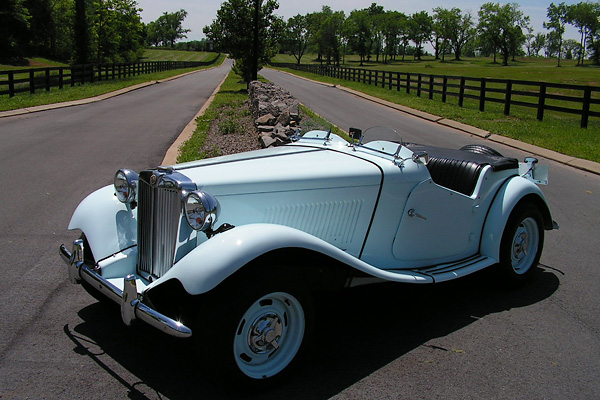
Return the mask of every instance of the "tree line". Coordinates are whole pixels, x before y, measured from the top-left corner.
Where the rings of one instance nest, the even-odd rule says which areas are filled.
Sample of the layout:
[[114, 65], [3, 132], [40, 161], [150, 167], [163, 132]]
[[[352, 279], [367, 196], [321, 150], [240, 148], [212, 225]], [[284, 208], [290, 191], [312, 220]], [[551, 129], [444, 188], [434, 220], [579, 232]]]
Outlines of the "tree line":
[[[281, 49], [290, 52], [299, 63], [306, 50], [316, 52], [323, 61], [329, 63], [339, 63], [347, 53], [358, 54], [362, 62], [373, 57], [378, 62], [385, 62], [401, 57], [412, 56], [416, 59], [422, 59], [424, 45], [429, 43], [433, 49], [435, 58], [444, 60], [446, 56], [452, 56], [457, 60], [464, 56], [494, 56], [494, 62], [499, 54], [504, 65], [516, 56], [523, 55], [538, 56], [543, 49], [545, 57], [577, 58], [580, 64], [589, 57], [598, 65], [600, 61], [600, 2], [582, 2], [572, 5], [550, 3], [547, 9], [548, 21], [544, 23], [545, 32], [534, 33], [529, 16], [525, 15], [517, 3], [504, 4], [488, 2], [481, 5], [477, 17], [456, 7], [435, 7], [432, 12], [422, 11], [409, 15], [399, 11], [387, 10], [374, 2], [366, 9], [353, 10], [348, 16], [342, 11], [335, 11], [324, 5], [321, 11], [292, 17], [287, 21]], [[580, 35], [580, 41], [564, 40], [565, 25], [576, 27]]]
[[[572, 5], [550, 3], [547, 9], [547, 21], [543, 24], [544, 32], [534, 33], [529, 17], [524, 14], [517, 3], [504, 4], [489, 2], [482, 4], [476, 16], [457, 8], [436, 7], [431, 12], [421, 11], [409, 15], [399, 11], [387, 10], [373, 2], [368, 8], [354, 10], [348, 14], [325, 5], [320, 11], [292, 16], [286, 21], [274, 14], [279, 4], [274, 0], [225, 0], [212, 24], [204, 28], [204, 33], [221, 50], [231, 54], [243, 76], [250, 77], [249, 65], [255, 51], [251, 32], [254, 28], [260, 32], [259, 49], [257, 56], [259, 67], [278, 51], [292, 54], [299, 65], [305, 53], [316, 53], [323, 64], [342, 64], [346, 54], [360, 55], [361, 66], [364, 61], [386, 62], [400, 58], [404, 61], [407, 56], [420, 60], [424, 52], [424, 45], [431, 44], [435, 58], [443, 60], [450, 55], [458, 60], [465, 56], [493, 56], [495, 63], [499, 55], [504, 66], [519, 55], [539, 56], [543, 49], [545, 57], [557, 57], [559, 65], [561, 58], [576, 58], [581, 65], [588, 57], [596, 64], [600, 64], [600, 2], [582, 2]], [[578, 29], [580, 40], [564, 39], [565, 29], [568, 24]]]
[[0, 5], [0, 63], [20, 64], [25, 62], [24, 57], [38, 56], [74, 64], [133, 62], [140, 58], [146, 46], [153, 45], [174, 47], [176, 41], [185, 37], [189, 30], [182, 28], [182, 24], [187, 15], [185, 10], [169, 13], [165, 12], [155, 21], [145, 24], [141, 21], [140, 8], [135, 0], [1, 0]]

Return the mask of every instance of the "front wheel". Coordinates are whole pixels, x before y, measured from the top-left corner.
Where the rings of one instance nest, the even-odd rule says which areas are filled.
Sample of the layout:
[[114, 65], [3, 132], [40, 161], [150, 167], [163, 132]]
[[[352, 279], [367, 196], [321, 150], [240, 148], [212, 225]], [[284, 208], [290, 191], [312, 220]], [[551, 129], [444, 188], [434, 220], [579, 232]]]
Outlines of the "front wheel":
[[227, 382], [233, 379], [249, 385], [263, 385], [284, 375], [297, 361], [303, 350], [311, 329], [312, 303], [308, 293], [292, 283], [267, 283], [259, 281], [240, 281], [208, 299], [197, 319], [197, 328], [199, 345], [204, 364], [209, 367], [211, 374], [217, 373], [217, 379]]
[[533, 204], [529, 203], [515, 207], [509, 219], [502, 237], [500, 252], [500, 268], [509, 282], [515, 284], [522, 283], [530, 277], [538, 264], [541, 256], [543, 246], [544, 236], [541, 213]]
[[275, 292], [266, 294], [254, 302], [243, 314], [239, 320], [233, 340], [233, 355], [236, 365], [243, 374], [252, 379], [266, 379], [274, 377], [285, 369], [291, 364], [301, 347], [306, 329], [304, 310], [300, 301], [291, 294], [283, 292]]

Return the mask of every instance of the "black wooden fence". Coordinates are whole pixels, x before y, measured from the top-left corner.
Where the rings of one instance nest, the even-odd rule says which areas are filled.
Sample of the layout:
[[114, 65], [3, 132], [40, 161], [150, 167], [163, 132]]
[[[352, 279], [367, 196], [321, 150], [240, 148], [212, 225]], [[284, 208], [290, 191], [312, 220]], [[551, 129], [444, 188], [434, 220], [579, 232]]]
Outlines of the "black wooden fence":
[[600, 117], [600, 87], [517, 80], [447, 76], [374, 70], [305, 64], [276, 64], [279, 66], [345, 80], [358, 82], [408, 93], [414, 93], [419, 97], [425, 94], [432, 100], [436, 93], [442, 102], [446, 102], [449, 96], [458, 98], [458, 106], [462, 107], [466, 98], [478, 102], [479, 111], [484, 111], [487, 103], [498, 103], [503, 104], [505, 115], [510, 115], [512, 105], [537, 109], [537, 120], [543, 121], [545, 110], [580, 115], [582, 128], [587, 128], [590, 117]]
[[53, 86], [61, 89], [66, 86], [109, 80], [120, 79], [138, 75], [185, 68], [193, 68], [213, 64], [219, 57], [211, 61], [194, 62], [190, 61], [163, 61], [128, 63], [110, 64], [93, 64], [77, 65], [69, 67], [53, 67], [0, 71], [0, 95], [8, 95], [12, 97], [19, 93], [28, 92], [32, 94], [42, 90], [49, 91]]

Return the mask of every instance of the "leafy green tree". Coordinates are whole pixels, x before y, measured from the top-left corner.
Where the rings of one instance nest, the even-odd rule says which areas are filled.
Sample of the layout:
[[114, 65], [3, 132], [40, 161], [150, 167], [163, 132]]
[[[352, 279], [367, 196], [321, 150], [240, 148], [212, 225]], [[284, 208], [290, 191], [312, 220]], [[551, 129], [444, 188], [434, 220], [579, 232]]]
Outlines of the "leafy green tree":
[[[209, 39], [213, 40], [218, 48], [229, 53], [230, 57], [235, 60], [234, 70], [243, 77], [244, 81], [249, 83], [260, 69], [276, 54], [277, 44], [283, 33], [284, 22], [273, 13], [278, 7], [278, 3], [274, 0], [267, 0], [263, 2], [259, 0], [228, 0], [223, 3], [211, 25], [204, 27], [203, 31]], [[255, 25], [258, 29], [256, 42], [252, 32]], [[255, 18], [255, 3], [258, 7], [258, 19]]]
[[0, 58], [5, 62], [15, 62], [17, 58], [22, 57], [22, 50], [27, 43], [27, 37], [30, 24], [29, 21], [31, 17], [26, 7], [24, 0], [3, 0], [0, 3], [0, 15], [3, 19], [0, 22]]
[[318, 53], [318, 57], [321, 63], [325, 60], [327, 64], [335, 63], [339, 65], [342, 45], [342, 38], [344, 33], [346, 17], [343, 11], [335, 12], [328, 6], [323, 6], [321, 11], [314, 13], [309, 16], [310, 25], [313, 32], [313, 39], [315, 47]]
[[177, 40], [185, 38], [190, 31], [191, 30], [183, 28], [183, 22], [187, 16], [187, 11], [180, 9], [180, 10], [172, 13], [164, 12], [158, 19], [147, 24], [146, 29], [147, 34], [146, 39], [147, 43], [152, 46], [163, 46], [173, 48]]
[[562, 46], [563, 36], [565, 32], [565, 27], [569, 20], [568, 15], [569, 7], [563, 2], [556, 5], [552, 2], [547, 9], [547, 16], [549, 21], [543, 23], [544, 28], [553, 31], [554, 33], [553, 39], [557, 39], [556, 47], [558, 51], [558, 65], [559, 67], [562, 54]]
[[600, 3], [585, 2], [581, 2], [568, 7], [567, 15], [569, 22], [579, 30], [580, 36], [580, 45], [581, 51], [578, 60], [578, 65], [583, 65], [584, 60], [587, 49], [589, 45], [593, 50], [594, 46], [594, 38], [600, 30]]
[[537, 33], [534, 38], [531, 45], [531, 49], [532, 55], [537, 56], [539, 56], [539, 52], [543, 49], [546, 43], [546, 37], [547, 36], [542, 33]]
[[364, 62], [370, 54], [372, 43], [372, 26], [370, 17], [367, 10], [353, 10], [347, 20], [347, 36], [348, 34], [350, 48], [360, 56], [360, 65], [362, 66]]
[[94, 51], [94, 58], [97, 63], [110, 62], [131, 62], [136, 60], [143, 52], [143, 27], [139, 13], [141, 10], [137, 8], [137, 2], [133, 0], [94, 0], [94, 15], [92, 25], [92, 47]]
[[446, 9], [436, 8], [437, 12], [437, 18], [441, 27], [444, 38], [448, 41], [449, 45], [453, 52], [456, 60], [460, 60], [464, 47], [474, 36], [476, 32], [474, 26], [474, 22], [471, 13], [464, 13], [458, 8]]
[[308, 16], [297, 14], [297, 15], [288, 19], [287, 26], [287, 30], [285, 36], [285, 41], [288, 48], [299, 64], [301, 63], [301, 59], [305, 53], [312, 36], [312, 31], [308, 28], [310, 28]]
[[425, 11], [420, 11], [422, 12], [415, 13], [410, 17], [409, 24], [409, 37], [414, 43], [416, 48], [415, 59], [421, 60], [423, 45], [426, 42], [430, 39], [433, 25], [433, 18]]
[[383, 35], [384, 37], [383, 29], [385, 14], [384, 7], [380, 6], [375, 3], [372, 3], [369, 8], [365, 9], [368, 15], [370, 20], [371, 30], [371, 39], [372, 47], [375, 53], [376, 58], [376, 62], [379, 62], [379, 58], [383, 50]]
[[493, 49], [495, 58], [496, 51], [500, 51], [503, 58], [503, 65], [508, 65], [508, 60], [512, 54], [513, 60], [515, 55], [522, 46], [526, 38], [523, 29], [529, 26], [529, 16], [524, 16], [517, 3], [510, 3], [502, 5], [498, 3], [486, 3], [481, 6], [479, 13], [479, 23], [478, 28], [484, 48]]
[[407, 29], [408, 19], [406, 15], [397, 11], [390, 11], [386, 12], [382, 26], [384, 37], [386, 62], [388, 57], [393, 60], [398, 53], [398, 52], [402, 42], [402, 36]]

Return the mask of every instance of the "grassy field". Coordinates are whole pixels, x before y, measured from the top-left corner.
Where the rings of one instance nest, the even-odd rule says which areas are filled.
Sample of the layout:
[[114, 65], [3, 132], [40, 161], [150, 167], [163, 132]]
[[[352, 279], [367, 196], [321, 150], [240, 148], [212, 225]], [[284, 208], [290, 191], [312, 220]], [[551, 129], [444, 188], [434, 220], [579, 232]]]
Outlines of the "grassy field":
[[217, 56], [217, 53], [204, 52], [184, 51], [175, 50], [169, 49], [153, 48], [151, 49], [146, 49], [140, 61], [209, 61], [213, 59]]
[[[209, 61], [218, 57], [214, 64], [197, 68], [183, 69], [140, 75], [118, 80], [113, 80], [96, 82], [92, 84], [78, 85], [73, 87], [65, 86], [62, 90], [57, 88], [52, 88], [49, 92], [43, 91], [38, 91], [32, 95], [28, 93], [21, 93], [11, 98], [8, 95], [0, 96], [0, 111], [4, 111], [41, 105], [77, 100], [96, 96], [114, 91], [141, 83], [146, 82], [159, 80], [191, 71], [199, 69], [209, 68], [215, 65], [220, 65], [226, 56], [215, 53], [204, 53], [177, 51], [147, 50], [144, 61], [160, 61], [154, 57], [165, 54], [156, 54], [159, 53], [171, 54], [175, 56], [179, 53], [193, 53], [193, 58], [187, 61]], [[30, 62], [30, 68], [34, 68], [52, 66], [58, 66], [51, 61], [42, 59], [32, 59]], [[0, 65], [0, 70], [4, 70], [8, 66]], [[11, 69], [24, 69], [28, 67], [15, 67]], [[179, 55], [180, 58], [185, 55]]]
[[[537, 121], [535, 109], [513, 106], [509, 117], [503, 114], [503, 104], [486, 103], [485, 113], [478, 110], [479, 103], [474, 100], [466, 100], [462, 108], [457, 105], [457, 98], [449, 97], [446, 103], [441, 102], [437, 94], [433, 100], [415, 95], [349, 81], [289, 70], [290, 72], [317, 80], [351, 88], [389, 101], [484, 129], [492, 133], [499, 134], [576, 157], [600, 162], [600, 118], [591, 118], [587, 129], [580, 129], [578, 116], [546, 111], [543, 122]], [[388, 65], [375, 65], [378, 69], [444, 75], [462, 75], [472, 77], [483, 77], [522, 80], [533, 80], [531, 76], [548, 77], [544, 81], [567, 83], [588, 84], [600, 81], [600, 67], [577, 67], [569, 64], [559, 68], [551, 64], [552, 60], [525, 60], [512, 66], [504, 67], [496, 65], [486, 66], [492, 60], [477, 59], [454, 63], [426, 60], [419, 63], [413, 62]], [[290, 61], [286, 56], [278, 56], [276, 61], [283, 62]], [[346, 66], [352, 65], [353, 60], [349, 60]], [[373, 67], [374, 62], [368, 66]]]

